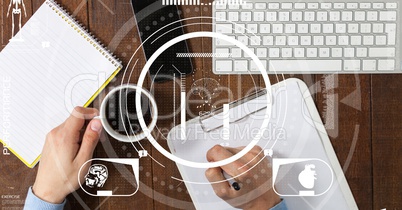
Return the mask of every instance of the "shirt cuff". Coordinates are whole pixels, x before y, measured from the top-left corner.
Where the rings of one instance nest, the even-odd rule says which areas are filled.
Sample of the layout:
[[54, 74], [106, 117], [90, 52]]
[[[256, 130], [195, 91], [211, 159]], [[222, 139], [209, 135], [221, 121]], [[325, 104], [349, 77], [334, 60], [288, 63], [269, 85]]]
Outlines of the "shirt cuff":
[[287, 206], [286, 205], [285, 200], [282, 199], [282, 201], [270, 209], [271, 210], [287, 210]]
[[46, 202], [39, 198], [33, 193], [32, 188], [33, 187], [29, 187], [27, 196], [25, 201], [24, 210], [34, 210], [38, 209], [42, 210], [63, 210], [64, 206], [66, 203], [66, 199], [60, 204], [54, 204]]

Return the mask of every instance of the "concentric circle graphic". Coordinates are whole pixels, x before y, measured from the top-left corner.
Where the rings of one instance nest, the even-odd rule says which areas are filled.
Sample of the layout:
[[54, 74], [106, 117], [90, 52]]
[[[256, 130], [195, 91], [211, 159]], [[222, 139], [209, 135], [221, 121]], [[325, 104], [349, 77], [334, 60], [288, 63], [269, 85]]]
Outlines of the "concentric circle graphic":
[[[203, 163], [190, 161], [183, 159], [173, 155], [162, 147], [151, 134], [151, 130], [147, 126], [144, 119], [139, 119], [140, 126], [143, 130], [144, 134], [149, 134], [145, 137], [147, 137], [153, 146], [160, 152], [168, 158], [175, 162], [186, 166], [198, 168], [210, 168], [223, 166], [233, 162], [237, 160], [249, 152], [258, 142], [263, 135], [263, 131], [268, 125], [270, 117], [272, 105], [270, 97], [267, 97], [267, 106], [264, 119], [260, 129], [257, 134], [243, 150], [231, 157], [220, 161], [207, 163]], [[266, 70], [262, 63], [252, 51], [246, 46], [239, 41], [228, 36], [222, 34], [211, 32], [195, 32], [191, 33], [185, 34], [175, 38], [166, 43], [155, 52], [150, 58], [143, 68], [138, 80], [137, 85], [142, 88], [143, 83], [148, 71], [152, 64], [157, 58], [161, 54], [168, 48], [181, 41], [192, 38], [203, 37], [219, 38], [228, 41], [242, 49], [247, 55], [251, 57], [256, 64], [262, 75], [266, 86], [268, 96], [272, 96], [270, 88], [271, 88], [269, 79], [266, 73], [265, 74]], [[136, 94], [136, 110], [138, 115], [142, 115], [141, 102], [141, 94]]]

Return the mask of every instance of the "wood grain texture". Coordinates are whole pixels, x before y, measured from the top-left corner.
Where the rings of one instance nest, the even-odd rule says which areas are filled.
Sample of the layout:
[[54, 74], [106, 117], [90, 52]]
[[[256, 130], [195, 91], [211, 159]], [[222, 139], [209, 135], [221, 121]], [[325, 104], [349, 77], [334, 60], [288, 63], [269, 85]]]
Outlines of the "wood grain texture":
[[372, 93], [372, 136], [373, 140], [372, 145], [373, 190], [373, 209], [380, 209], [384, 208], [391, 209], [400, 209], [402, 205], [402, 198], [401, 200], [402, 188], [401, 180], [402, 174], [402, 145], [401, 141], [402, 137], [402, 123], [401, 119], [402, 107], [402, 92], [401, 75], [374, 75], [372, 79], [371, 89]]
[[372, 164], [370, 156], [371, 154], [371, 143], [370, 90], [370, 84], [371, 80], [369, 75], [316, 75], [316, 104], [328, 133], [333, 147], [349, 184], [358, 206], [361, 209], [372, 209]]

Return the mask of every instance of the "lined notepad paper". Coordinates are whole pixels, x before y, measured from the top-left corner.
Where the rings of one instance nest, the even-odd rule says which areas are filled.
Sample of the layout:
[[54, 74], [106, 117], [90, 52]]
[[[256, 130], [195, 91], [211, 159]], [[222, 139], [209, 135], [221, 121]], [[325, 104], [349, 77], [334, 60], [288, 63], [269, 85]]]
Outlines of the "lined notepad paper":
[[47, 0], [35, 13], [23, 27], [0, 53], [0, 126], [0, 139], [3, 144], [29, 167], [35, 166], [39, 159], [46, 135], [50, 130], [63, 122], [69, 115], [75, 106], [88, 106], [96, 96], [117, 73], [121, 68], [120, 62], [116, 59], [83, 28], [58, 5], [53, 1]]

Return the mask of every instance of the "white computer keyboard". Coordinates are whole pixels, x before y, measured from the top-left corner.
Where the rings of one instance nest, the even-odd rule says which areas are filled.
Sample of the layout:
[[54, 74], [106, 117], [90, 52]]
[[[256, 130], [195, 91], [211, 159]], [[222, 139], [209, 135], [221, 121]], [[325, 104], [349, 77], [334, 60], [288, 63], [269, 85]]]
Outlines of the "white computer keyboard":
[[[213, 30], [236, 39], [250, 48], [261, 61], [269, 74], [280, 73], [293, 73], [297, 74], [322, 73], [402, 73], [401, 60], [402, 60], [400, 35], [402, 0], [379, 2], [356, 1], [347, 2], [333, 1], [329, 2], [321, 1], [312, 2], [308, 1], [280, 2], [257, 0], [249, 1], [243, 5], [225, 4], [214, 4], [213, 9]], [[219, 39], [213, 39], [213, 52], [219, 56], [213, 57], [213, 71], [218, 74], [258, 74], [259, 70], [249, 56], [244, 53], [240, 48], [225, 40]]]

